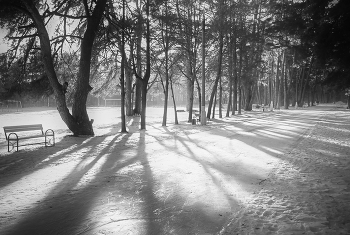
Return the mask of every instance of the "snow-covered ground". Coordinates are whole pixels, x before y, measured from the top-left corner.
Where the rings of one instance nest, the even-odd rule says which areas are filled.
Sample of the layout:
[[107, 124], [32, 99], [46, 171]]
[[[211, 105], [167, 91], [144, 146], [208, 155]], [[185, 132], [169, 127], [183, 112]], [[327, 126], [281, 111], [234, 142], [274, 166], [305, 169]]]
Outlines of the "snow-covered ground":
[[321, 105], [311, 108], [263, 112], [257, 110], [228, 118], [212, 120], [205, 126], [186, 123], [187, 113], [178, 113], [180, 125], [174, 125], [173, 110], [169, 109], [168, 127], [161, 127], [162, 108], [147, 108], [147, 131], [139, 131], [139, 117], [127, 118], [129, 134], [119, 133], [120, 112], [119, 108], [89, 108], [89, 117], [94, 119], [95, 137], [72, 137], [55, 109], [25, 109], [19, 112], [0, 112], [0, 126], [42, 123], [45, 129], [54, 129], [57, 134], [57, 146], [46, 148], [39, 144], [20, 147], [20, 151], [8, 153], [3, 131], [0, 135], [0, 234], [350, 234], [350, 228], [350, 113], [343, 105]]

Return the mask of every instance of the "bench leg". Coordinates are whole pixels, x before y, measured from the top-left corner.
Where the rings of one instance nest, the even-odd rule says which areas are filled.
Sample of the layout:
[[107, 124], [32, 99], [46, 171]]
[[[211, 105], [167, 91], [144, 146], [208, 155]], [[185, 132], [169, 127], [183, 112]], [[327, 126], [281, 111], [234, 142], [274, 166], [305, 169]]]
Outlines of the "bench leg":
[[55, 146], [55, 134], [53, 130], [52, 129], [48, 129], [45, 133], [45, 147], [50, 147]]
[[[12, 149], [15, 148], [15, 145], [13, 144], [16, 144], [16, 151], [18, 152], [18, 144], [19, 140], [17, 134], [15, 133], [10, 133], [8, 136], [8, 152], [10, 152], [10, 150], [9, 145], [10, 147], [10, 141], [11, 143]], [[13, 137], [11, 140], [11, 136], [15, 136], [15, 140]], [[15, 141], [17, 142], [14, 142]]]
[[14, 139], [11, 143], [10, 140], [8, 140], [8, 152], [10, 152], [10, 143], [12, 147], [12, 149], [16, 148], [17, 153], [18, 151], [18, 141], [17, 139], [15, 143], [14, 141]]

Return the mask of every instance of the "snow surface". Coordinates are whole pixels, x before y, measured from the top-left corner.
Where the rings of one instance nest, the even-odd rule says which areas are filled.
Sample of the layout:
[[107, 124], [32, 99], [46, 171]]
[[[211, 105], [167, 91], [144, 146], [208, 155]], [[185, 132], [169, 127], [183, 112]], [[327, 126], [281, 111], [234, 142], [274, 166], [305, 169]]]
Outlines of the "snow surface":
[[17, 112], [0, 111], [0, 126], [42, 123], [45, 129], [54, 129], [57, 135], [56, 147], [45, 147], [41, 144], [20, 147], [20, 151], [8, 153], [4, 135], [0, 133], [0, 234], [350, 234], [350, 131], [349, 112], [342, 103], [306, 108], [264, 112], [256, 110], [227, 118], [210, 120], [207, 126], [187, 124], [187, 113], [178, 113], [180, 125], [174, 125], [174, 111], [169, 109], [168, 127], [161, 127], [162, 108], [147, 108], [147, 131], [139, 130], [140, 117], [127, 118], [129, 133], [120, 134], [120, 108], [88, 108], [89, 117], [94, 119], [95, 137], [72, 137], [55, 109], [24, 109]]

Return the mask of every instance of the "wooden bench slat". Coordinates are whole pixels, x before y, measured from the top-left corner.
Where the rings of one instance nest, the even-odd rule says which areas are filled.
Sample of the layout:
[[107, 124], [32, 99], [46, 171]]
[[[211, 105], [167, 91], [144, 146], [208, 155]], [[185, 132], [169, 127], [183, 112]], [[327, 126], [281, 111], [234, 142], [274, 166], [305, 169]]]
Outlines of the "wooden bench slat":
[[29, 125], [24, 125], [10, 126], [4, 126], [4, 128], [10, 128], [15, 127], [13, 128], [18, 127], [33, 127], [31, 126], [35, 127], [33, 126], [37, 127], [41, 127], [43, 125], [41, 124], [31, 124]]
[[33, 130], [39, 130], [43, 129], [42, 125], [40, 124], [36, 124], [34, 125], [29, 125], [13, 126], [5, 126], [4, 129], [6, 132], [14, 131], [18, 131]]
[[[16, 141], [14, 142], [16, 143], [11, 143], [11, 144], [14, 148], [14, 144], [16, 144], [17, 150], [18, 152], [18, 141], [21, 140], [27, 139], [44, 137], [45, 139], [45, 146], [54, 146], [55, 144], [55, 135], [53, 130], [49, 129], [44, 133], [42, 124], [32, 124], [30, 125], [11, 126], [7, 126], [3, 127], [8, 144], [8, 151], [10, 151], [9, 147], [10, 147], [10, 142]], [[24, 134], [21, 136], [18, 135], [19, 132], [30, 132], [28, 131], [32, 131], [32, 133]], [[53, 139], [47, 139], [48, 137]], [[49, 143], [49, 145], [46, 144]], [[33, 132], [36, 131], [35, 133]]]
[[42, 129], [34, 128], [19, 128], [15, 129], [11, 129], [4, 131], [8, 133], [13, 132], [18, 132], [33, 131], [42, 131]]
[[[18, 137], [18, 140], [28, 139], [33, 138], [45, 137], [45, 135], [41, 134], [39, 135], [34, 135], [26, 136]], [[17, 138], [9, 138], [9, 140], [17, 140]]]

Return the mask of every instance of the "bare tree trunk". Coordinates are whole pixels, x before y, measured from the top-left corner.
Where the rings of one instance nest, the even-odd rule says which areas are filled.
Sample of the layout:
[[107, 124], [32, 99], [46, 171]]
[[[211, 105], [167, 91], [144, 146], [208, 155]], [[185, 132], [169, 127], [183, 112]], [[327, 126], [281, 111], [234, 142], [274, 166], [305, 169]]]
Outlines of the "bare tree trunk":
[[280, 91], [281, 84], [280, 86], [281, 82], [280, 74], [281, 60], [281, 55], [278, 55], [277, 65], [276, 78], [276, 92], [275, 107], [276, 109], [280, 109], [280, 100], [281, 90]]
[[[133, 114], [133, 108], [132, 97], [133, 93], [132, 80], [133, 80], [132, 75], [132, 70], [130, 69], [132, 65], [131, 64], [131, 60], [130, 58], [125, 67], [126, 86], [126, 115], [128, 116], [132, 116]], [[130, 57], [131, 59], [131, 56]]]
[[[232, 115], [235, 115], [235, 113], [237, 110], [237, 105], [238, 89], [237, 91], [238, 85], [238, 81], [237, 64], [237, 54], [236, 50], [237, 50], [236, 36], [235, 35], [234, 40], [233, 53], [234, 51], [233, 58], [233, 71], [234, 75], [233, 88], [233, 102], [232, 111]], [[235, 28], [236, 29], [236, 25]], [[236, 30], [234, 31], [236, 32]]]
[[[121, 64], [121, 75], [120, 79], [121, 93], [121, 121], [122, 119], [121, 126], [121, 131], [122, 133], [126, 133], [127, 132], [126, 127], [125, 107], [125, 67], [126, 63], [125, 46], [125, 34], [124, 29], [122, 29], [122, 33], [121, 52], [122, 57]], [[122, 5], [123, 5], [122, 9], [123, 13], [123, 21], [125, 21], [125, 0], [123, 0]]]
[[308, 72], [305, 79], [305, 84], [304, 82], [303, 87], [301, 93], [301, 99], [300, 97], [301, 101], [299, 102], [303, 103], [301, 105], [304, 103], [304, 99], [305, 91], [309, 84], [310, 75], [312, 68], [313, 62], [313, 58], [312, 56]]
[[223, 90], [222, 85], [222, 80], [220, 76], [219, 92], [219, 118], [222, 118], [222, 88]]
[[188, 65], [189, 66], [187, 69], [187, 104], [186, 108], [189, 113], [188, 120], [188, 122], [191, 122], [192, 120], [192, 114], [194, 98], [194, 75], [192, 72], [192, 66]]
[[42, 57], [45, 70], [51, 85], [54, 91], [57, 104], [57, 108], [62, 119], [75, 136], [80, 135], [94, 135], [92, 124], [93, 121], [89, 119], [86, 108], [86, 103], [88, 94], [92, 89], [90, 85], [89, 85], [91, 57], [92, 48], [98, 27], [104, 11], [107, 0], [98, 0], [92, 13], [89, 18], [87, 18], [86, 30], [81, 43], [81, 49], [79, 69], [77, 77], [76, 91], [74, 95], [72, 114], [70, 114], [66, 104], [65, 97], [61, 84], [59, 84], [52, 60], [50, 40], [42, 17], [32, 1], [21, 1], [27, 9], [23, 12], [29, 15], [32, 19], [37, 29], [37, 33], [39, 34]]
[[[164, 109], [162, 126], [166, 126], [167, 122], [167, 116], [168, 102], [169, 84], [169, 58], [168, 54], [169, 50], [169, 41], [168, 28], [168, 24], [166, 21], [165, 30], [165, 36], [162, 29], [162, 33], [164, 45], [165, 55], [165, 81], [164, 100]], [[168, 6], [166, 1], [166, 18], [168, 15]]]
[[171, 79], [171, 75], [170, 78], [170, 86], [172, 94], [173, 105], [174, 107], [175, 123], [176, 125], [178, 124], [178, 120], [177, 111], [175, 97], [173, 88], [173, 84]]
[[[143, 19], [141, 11], [141, 6], [138, 6], [140, 12], [139, 13], [136, 27], [135, 31], [136, 41], [136, 57], [137, 69], [137, 73], [141, 78], [142, 76], [142, 58], [141, 54], [142, 40], [142, 35], [143, 27], [142, 25]], [[133, 111], [135, 116], [136, 115], [140, 115], [142, 111], [141, 105], [142, 95], [142, 87], [143, 85], [141, 80], [140, 79], [136, 79], [136, 84], [134, 92], [135, 97], [134, 102], [134, 107], [135, 107]]]
[[212, 119], [216, 118], [215, 117], [215, 112], [217, 100], [217, 94], [215, 93], [214, 99], [213, 110], [212, 115]]
[[274, 79], [273, 81], [274, 73], [274, 56], [272, 55], [271, 72], [271, 73], [269, 77], [269, 96], [270, 94], [269, 100], [269, 104], [267, 105], [270, 105], [272, 101], [273, 103], [274, 97]]
[[239, 68], [238, 85], [238, 114], [241, 114], [242, 106], [242, 78], [243, 60], [243, 41], [241, 41], [240, 44], [240, 55]]
[[166, 65], [165, 72], [165, 82], [164, 99], [164, 104], [163, 119], [162, 126], [166, 126], [167, 120], [167, 114], [168, 102], [169, 84], [169, 78], [168, 61], [168, 53], [167, 48], [165, 54], [166, 52], [165, 58], [166, 56], [166, 60], [165, 67]]
[[[230, 108], [231, 110], [232, 104], [233, 86], [233, 65], [232, 46], [232, 42], [229, 42], [228, 57], [228, 67], [229, 85], [228, 83], [229, 89], [229, 95], [227, 107], [226, 117], [229, 117], [230, 115]], [[231, 40], [233, 39], [231, 38], [230, 38]], [[234, 107], [232, 108], [233, 110], [234, 108]]]
[[147, 88], [150, 76], [151, 68], [150, 42], [151, 40], [150, 30], [149, 9], [150, 5], [149, 0], [147, 0], [146, 5], [146, 12], [147, 16], [146, 23], [146, 71], [144, 76], [142, 80], [142, 102], [141, 123], [141, 130], [147, 129], [146, 128], [146, 121], [147, 93], [148, 89]]
[[210, 99], [209, 101], [208, 108], [207, 118], [210, 119], [211, 113], [211, 109], [213, 105], [214, 97], [215, 95], [216, 97], [217, 88], [220, 77], [221, 79], [222, 67], [223, 49], [223, 38], [222, 31], [219, 36], [219, 47], [218, 62], [217, 75], [214, 84]]
[[284, 91], [284, 109], [288, 109], [289, 107], [288, 96], [288, 92], [289, 88], [288, 90], [287, 74], [287, 68], [286, 55], [286, 51], [284, 51], [284, 77], [283, 75], [284, 79], [283, 78], [284, 87], [283, 85]]
[[197, 76], [196, 78], [196, 82], [198, 95], [199, 105], [198, 103], [199, 108], [199, 112], [201, 115], [202, 108], [201, 101], [202, 97], [201, 93], [201, 89]]

